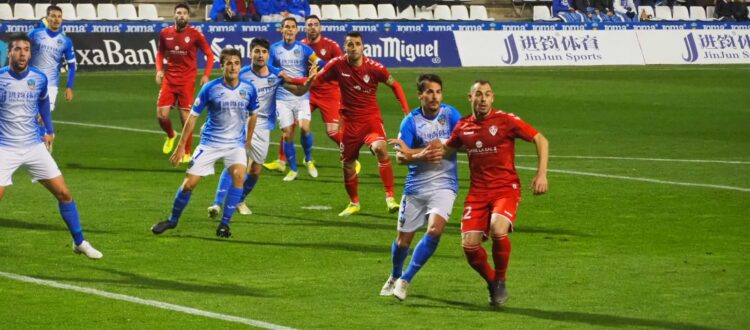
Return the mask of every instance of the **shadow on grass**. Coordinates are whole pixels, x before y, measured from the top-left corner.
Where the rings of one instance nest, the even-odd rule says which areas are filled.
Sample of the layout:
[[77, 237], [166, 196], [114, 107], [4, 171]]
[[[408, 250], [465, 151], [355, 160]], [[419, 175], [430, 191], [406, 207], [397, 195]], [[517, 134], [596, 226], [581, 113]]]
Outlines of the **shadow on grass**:
[[181, 168], [165, 168], [159, 169], [139, 168], [135, 167], [131, 168], [123, 167], [111, 167], [89, 166], [76, 163], [66, 163], [62, 169], [82, 169], [96, 171], [119, 172], [141, 172], [164, 173], [185, 173], [185, 170]]
[[183, 292], [190, 292], [214, 294], [233, 296], [268, 297], [272, 296], [246, 287], [225, 283], [217, 284], [207, 284], [183, 282], [172, 280], [155, 278], [118, 270], [99, 267], [85, 267], [94, 270], [109, 273], [121, 277], [117, 279], [111, 278], [104, 279], [98, 278], [80, 278], [59, 276], [39, 275], [32, 275], [32, 276], [43, 279], [58, 281], [95, 283], [115, 284], [120, 286], [162, 290], [167, 290]]
[[287, 248], [297, 248], [319, 250], [343, 251], [348, 252], [373, 253], [388, 255], [390, 252], [390, 245], [376, 245], [358, 244], [349, 242], [331, 243], [324, 243], [320, 242], [314, 243], [286, 242], [269, 242], [229, 239], [224, 239], [209, 237], [203, 237], [188, 235], [175, 235], [178, 237], [217, 242], [232, 244], [238, 244], [258, 246], [271, 246]]
[[[456, 308], [470, 311], [485, 312], [493, 312], [520, 315], [540, 319], [572, 323], [579, 323], [607, 328], [618, 327], [645, 327], [665, 329], [683, 329], [710, 330], [717, 329], [710, 327], [681, 322], [675, 322], [660, 320], [654, 320], [623, 316], [605, 314], [589, 313], [570, 311], [555, 311], [532, 308], [511, 307], [507, 306], [503, 307], [493, 307], [486, 304], [474, 304], [458, 301], [431, 297], [423, 295], [412, 295], [411, 297], [427, 300], [444, 304], [448, 307]], [[420, 304], [406, 305], [416, 308], [440, 308], [440, 306]]]
[[[396, 229], [395, 225], [396, 221], [395, 217], [390, 217], [362, 214], [357, 215], [345, 218], [337, 218], [341, 220], [326, 220], [320, 219], [299, 217], [279, 214], [259, 213], [254, 212], [253, 215], [264, 216], [264, 217], [294, 220], [294, 223], [284, 222], [258, 222], [250, 220], [249, 223], [258, 223], [278, 225], [289, 226], [300, 226], [309, 227], [313, 226], [326, 227], [344, 227], [366, 229], [372, 229], [393, 231], [395, 233]], [[393, 220], [391, 224], [358, 221], [357, 218], [363, 215], [369, 217]]]
[[517, 229], [517, 233], [542, 234], [560, 235], [564, 235], [582, 237], [591, 237], [591, 235], [578, 232], [573, 230], [563, 229], [555, 228], [557, 229], [539, 227], [525, 226], [519, 226]]
[[[17, 220], [4, 218], [0, 218], [0, 228], [7, 228], [24, 229], [46, 231], [63, 231], [67, 232], [68, 230], [65, 225], [61, 218], [58, 223], [54, 224], [49, 224], [33, 223]], [[111, 233], [107, 231], [94, 230], [88, 229], [84, 226], [84, 233]]]

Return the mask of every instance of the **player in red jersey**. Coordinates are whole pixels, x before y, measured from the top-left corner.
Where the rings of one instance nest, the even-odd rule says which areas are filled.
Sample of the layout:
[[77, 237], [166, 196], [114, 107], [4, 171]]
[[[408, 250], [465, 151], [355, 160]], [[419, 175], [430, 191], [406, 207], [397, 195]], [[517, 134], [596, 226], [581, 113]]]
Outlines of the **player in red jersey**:
[[[176, 5], [174, 10], [175, 18], [175, 25], [166, 28], [161, 31], [159, 37], [159, 44], [156, 56], [156, 83], [161, 85], [157, 103], [157, 118], [162, 129], [167, 135], [163, 148], [163, 153], [168, 154], [172, 151], [176, 137], [176, 133], [169, 118], [169, 113], [172, 106], [179, 107], [181, 121], [184, 126], [188, 117], [194, 97], [195, 81], [197, 74], [197, 49], [199, 48], [207, 57], [205, 70], [201, 82], [201, 86], [209, 81], [209, 77], [214, 61], [214, 57], [204, 36], [201, 32], [188, 25], [189, 15], [189, 6], [183, 3]], [[192, 136], [190, 136], [185, 146], [185, 156], [182, 162], [189, 162]], [[167, 60], [166, 74], [163, 67], [163, 60], [165, 56]]]
[[410, 110], [403, 91], [400, 85], [382, 64], [364, 56], [364, 46], [361, 34], [357, 32], [349, 32], [344, 42], [346, 55], [335, 58], [330, 61], [316, 79], [316, 83], [338, 82], [341, 95], [341, 141], [340, 146], [344, 177], [345, 187], [350, 199], [350, 204], [338, 216], [347, 216], [361, 211], [357, 189], [357, 176], [355, 166], [362, 145], [367, 144], [378, 160], [379, 173], [385, 189], [388, 211], [392, 213], [398, 211], [399, 207], [394, 198], [394, 176], [387, 149], [386, 136], [376, 97], [379, 83], [383, 83], [391, 88], [399, 102], [404, 114], [408, 114]]

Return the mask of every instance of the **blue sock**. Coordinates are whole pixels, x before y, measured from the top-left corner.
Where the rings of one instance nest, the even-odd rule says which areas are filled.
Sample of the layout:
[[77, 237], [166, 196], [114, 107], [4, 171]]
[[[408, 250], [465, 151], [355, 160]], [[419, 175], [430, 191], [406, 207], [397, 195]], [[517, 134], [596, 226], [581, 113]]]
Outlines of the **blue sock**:
[[296, 172], [298, 170], [296, 162], [296, 151], [295, 146], [293, 141], [289, 142], [284, 142], [284, 152], [287, 158], [287, 163], [289, 166], [291, 170]]
[[405, 273], [400, 277], [410, 283], [412, 279], [416, 274], [424, 265], [435, 251], [441, 238], [439, 236], [435, 237], [425, 234], [415, 248], [409, 265]]
[[177, 223], [184, 209], [189, 202], [191, 196], [191, 192], [183, 192], [181, 186], [178, 190], [173, 203], [173, 207], [172, 212], [168, 220], [172, 222]]
[[65, 204], [61, 202], [58, 203], [59, 211], [71, 234], [76, 245], [80, 245], [84, 241], [84, 237], [82, 231], [80, 223], [79, 215], [75, 201], [70, 202]]
[[224, 168], [220, 176], [220, 177], [215, 195], [215, 199], [214, 200], [213, 205], [222, 205], [226, 197], [228, 188], [232, 185], [232, 176], [228, 173], [228, 168]]
[[300, 132], [301, 142], [305, 156], [305, 162], [308, 162], [312, 160], [313, 139], [313, 135], [311, 131], [306, 135], [305, 136], [304, 132]]
[[228, 225], [235, 211], [236, 206], [239, 202], [242, 196], [243, 188], [238, 188], [231, 186], [228, 191], [221, 221], [222, 224]]
[[402, 274], [402, 271], [405, 260], [408, 255], [409, 248], [399, 248], [395, 239], [392, 245], [392, 271], [391, 276], [395, 278], [400, 278]]
[[259, 178], [259, 177], [251, 174], [247, 174], [243, 185], [243, 190], [240, 202], [244, 202], [247, 196], [251, 193]]

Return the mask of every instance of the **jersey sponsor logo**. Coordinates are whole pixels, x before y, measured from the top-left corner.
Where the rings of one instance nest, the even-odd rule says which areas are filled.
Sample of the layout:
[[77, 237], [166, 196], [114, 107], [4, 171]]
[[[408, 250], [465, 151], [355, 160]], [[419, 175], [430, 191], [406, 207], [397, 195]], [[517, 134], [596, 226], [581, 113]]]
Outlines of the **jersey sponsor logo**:
[[489, 129], [490, 134], [493, 136], [495, 136], [497, 134], [498, 130], [498, 128], [494, 125], [492, 125]]
[[477, 148], [482, 148], [483, 144], [481, 140], [477, 140], [475, 144]]
[[341, 74], [342, 76], [347, 77], [351, 77], [351, 75], [350, 74], [342, 73]]
[[175, 39], [172, 37], [167, 37], [166, 40], [170, 41]]
[[463, 135], [471, 135], [475, 133], [474, 131], [467, 131], [463, 132]]

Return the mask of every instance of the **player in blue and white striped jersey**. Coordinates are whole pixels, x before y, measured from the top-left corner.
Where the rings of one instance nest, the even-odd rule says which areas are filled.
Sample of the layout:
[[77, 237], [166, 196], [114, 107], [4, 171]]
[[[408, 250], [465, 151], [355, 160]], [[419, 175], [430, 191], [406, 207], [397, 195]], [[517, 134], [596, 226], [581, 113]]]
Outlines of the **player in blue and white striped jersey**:
[[[389, 278], [381, 290], [381, 295], [387, 296], [392, 295], [403, 301], [406, 297], [408, 285], [416, 274], [435, 251], [446, 223], [449, 219], [458, 188], [457, 165], [456, 154], [444, 159], [426, 147], [432, 143], [446, 142], [461, 116], [459, 112], [451, 106], [442, 103], [442, 81], [439, 76], [432, 74], [421, 74], [417, 81], [418, 96], [421, 102], [420, 108], [414, 109], [402, 121], [398, 140], [390, 141], [397, 143], [397, 159], [400, 164], [408, 164], [408, 171], [397, 224], [398, 235], [392, 246], [392, 270]], [[415, 233], [426, 221], [428, 225], [427, 231], [414, 250], [409, 266], [402, 274], [402, 269]]]
[[50, 110], [54, 112], [57, 97], [60, 72], [63, 63], [67, 65], [68, 77], [66, 85], [65, 97], [68, 102], [73, 100], [73, 90], [76, 71], [76, 59], [73, 44], [70, 38], [65, 35], [62, 30], [63, 14], [61, 8], [55, 5], [52, 5], [47, 8], [46, 25], [32, 30], [28, 34], [32, 41], [32, 52], [31, 65], [39, 69], [44, 72], [48, 79], [48, 90], [50, 102]]
[[[47, 149], [54, 139], [54, 129], [52, 124], [47, 86], [47, 78], [43, 72], [29, 64], [32, 53], [31, 39], [26, 35], [19, 34], [9, 37], [9, 65], [0, 69], [0, 201], [3, 197], [6, 187], [12, 185], [12, 175], [18, 168], [25, 166], [34, 180], [39, 182], [57, 198], [60, 213], [74, 240], [74, 252], [83, 254], [92, 259], [102, 259], [102, 254], [90, 245], [84, 238], [76, 204], [65, 183], [59, 168]], [[45, 134], [43, 138], [38, 135], [37, 115], [44, 121]]]
[[187, 142], [188, 136], [192, 135], [197, 119], [206, 107], [208, 117], [203, 129], [199, 146], [195, 150], [189, 163], [186, 177], [175, 197], [171, 214], [169, 218], [152, 226], [152, 233], [159, 234], [176, 227], [182, 212], [189, 202], [192, 192], [202, 177], [214, 174], [214, 165], [219, 159], [223, 160], [232, 177], [232, 185], [228, 190], [225, 207], [221, 222], [216, 232], [217, 236], [227, 238], [231, 236], [229, 223], [241, 196], [246, 169], [246, 150], [250, 148], [251, 139], [247, 136], [252, 136], [257, 118], [256, 112], [258, 108], [257, 92], [252, 83], [239, 79], [242, 55], [238, 50], [231, 48], [224, 48], [220, 55], [220, 60], [223, 76], [204, 85], [195, 101], [188, 119], [184, 126], [179, 143], [170, 159], [174, 166], [178, 166], [185, 154], [184, 146]]
[[[251, 82], [256, 88], [258, 92], [258, 107], [256, 124], [251, 138], [252, 142], [249, 152], [248, 171], [243, 187], [243, 193], [240, 202], [237, 206], [237, 210], [240, 214], [249, 215], [251, 211], [244, 202], [245, 198], [253, 189], [257, 182], [267, 155], [270, 139], [270, 132], [274, 127], [276, 116], [276, 96], [279, 91], [284, 90], [296, 95], [305, 95], [317, 73], [317, 66], [312, 66], [307, 78], [301, 79], [291, 79], [280, 69], [267, 65], [269, 55], [270, 43], [264, 38], [254, 38], [250, 44], [252, 64], [244, 67], [240, 71], [240, 79]], [[219, 215], [232, 179], [226, 168], [221, 174], [213, 205], [208, 208], [209, 217], [214, 218]]]

